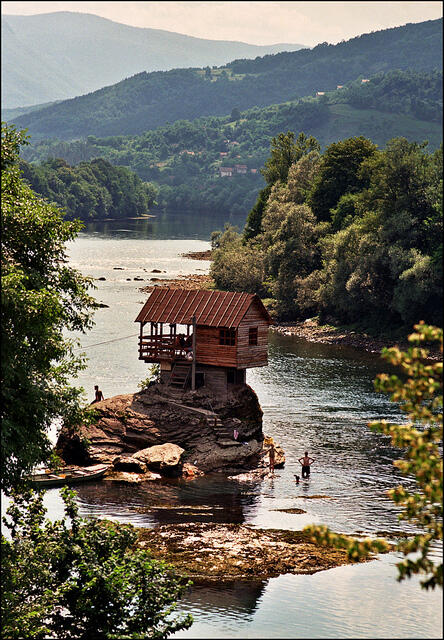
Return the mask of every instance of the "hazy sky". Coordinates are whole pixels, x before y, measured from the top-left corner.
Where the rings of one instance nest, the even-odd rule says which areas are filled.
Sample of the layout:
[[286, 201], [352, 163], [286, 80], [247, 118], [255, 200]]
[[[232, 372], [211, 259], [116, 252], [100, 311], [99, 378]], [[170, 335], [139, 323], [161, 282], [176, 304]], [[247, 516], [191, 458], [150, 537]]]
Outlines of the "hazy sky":
[[351, 2], [322, 1], [298, 2], [242, 1], [234, 0], [227, 2], [174, 1], [134, 2], [61, 2], [51, 1], [41, 2], [32, 0], [23, 2], [7, 1], [1, 3], [3, 14], [16, 14], [27, 15], [59, 11], [72, 11], [95, 14], [128, 25], [163, 29], [209, 39], [238, 40], [254, 44], [269, 44], [281, 42], [298, 43], [312, 46], [320, 42], [336, 43], [360, 34], [413, 22], [419, 22], [442, 17], [442, 3], [433, 1], [387, 2], [377, 1]]

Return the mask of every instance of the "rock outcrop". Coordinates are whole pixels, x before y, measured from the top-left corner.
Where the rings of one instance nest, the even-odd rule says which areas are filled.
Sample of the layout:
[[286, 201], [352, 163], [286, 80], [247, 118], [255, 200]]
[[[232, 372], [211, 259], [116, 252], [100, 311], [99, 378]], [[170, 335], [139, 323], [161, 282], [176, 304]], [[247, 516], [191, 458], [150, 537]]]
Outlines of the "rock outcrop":
[[195, 391], [183, 391], [157, 384], [137, 393], [115, 396], [94, 405], [97, 418], [92, 424], [85, 424], [74, 430], [62, 429], [57, 442], [58, 453], [68, 464], [87, 465], [98, 463], [107, 463], [113, 466], [112, 473], [135, 478], [135, 474], [155, 472], [172, 476], [181, 474], [185, 477], [193, 477], [202, 473], [226, 470], [232, 473], [248, 471], [259, 466], [264, 454], [262, 426], [262, 412], [255, 392], [247, 384], [233, 385], [228, 392], [218, 395], [206, 388]]
[[186, 452], [183, 448], [176, 444], [166, 443], [165, 444], [152, 446], [137, 452], [133, 455], [133, 459], [136, 459], [146, 466], [149, 470], [162, 472], [168, 475], [180, 475], [182, 464], [182, 455]]

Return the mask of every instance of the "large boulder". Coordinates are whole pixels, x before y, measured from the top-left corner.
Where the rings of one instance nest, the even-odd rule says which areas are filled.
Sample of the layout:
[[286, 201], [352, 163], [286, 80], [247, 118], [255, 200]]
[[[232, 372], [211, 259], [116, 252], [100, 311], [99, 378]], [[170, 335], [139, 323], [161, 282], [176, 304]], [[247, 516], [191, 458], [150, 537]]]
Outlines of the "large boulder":
[[151, 470], [170, 475], [179, 475], [182, 465], [182, 457], [185, 451], [182, 447], [172, 443], [166, 443], [162, 445], [153, 446], [139, 451], [133, 454], [132, 458], [139, 461]]

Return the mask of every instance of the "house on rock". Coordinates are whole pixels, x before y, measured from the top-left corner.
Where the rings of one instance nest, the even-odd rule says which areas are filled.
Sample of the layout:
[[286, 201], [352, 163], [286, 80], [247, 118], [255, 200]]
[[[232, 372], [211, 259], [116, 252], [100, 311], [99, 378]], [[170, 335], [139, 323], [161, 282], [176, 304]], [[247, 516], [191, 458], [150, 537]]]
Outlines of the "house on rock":
[[204, 386], [220, 391], [227, 391], [230, 385], [245, 383], [247, 367], [267, 366], [268, 360], [268, 330], [272, 320], [257, 294], [202, 290], [179, 290], [156, 286], [134, 322], [140, 322], [139, 349], [139, 359], [149, 363], [160, 363], [161, 377], [164, 383], [173, 387], [194, 389]]

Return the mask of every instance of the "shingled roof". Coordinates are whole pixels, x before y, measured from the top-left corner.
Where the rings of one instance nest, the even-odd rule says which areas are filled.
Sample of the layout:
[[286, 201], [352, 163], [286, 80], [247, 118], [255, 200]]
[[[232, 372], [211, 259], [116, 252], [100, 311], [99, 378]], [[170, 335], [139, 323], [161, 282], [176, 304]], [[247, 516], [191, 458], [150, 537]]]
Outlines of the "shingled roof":
[[195, 315], [197, 325], [233, 328], [238, 327], [244, 315], [253, 303], [258, 304], [266, 320], [271, 324], [272, 320], [260, 299], [256, 294], [202, 290], [186, 290], [172, 289], [165, 287], [156, 287], [153, 291], [134, 322], [157, 322], [173, 324], [192, 324], [192, 319]]

